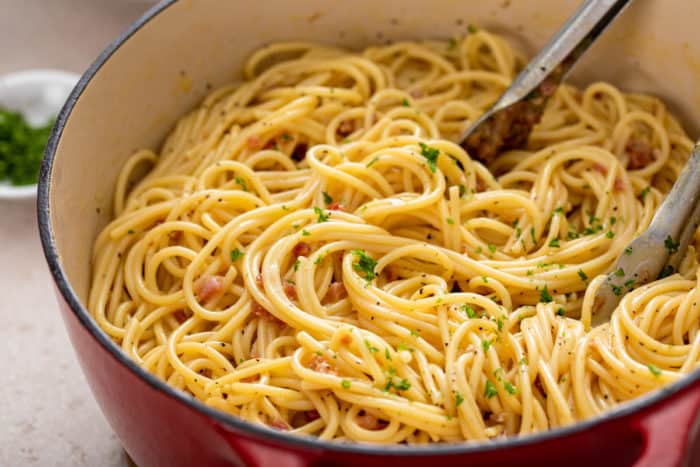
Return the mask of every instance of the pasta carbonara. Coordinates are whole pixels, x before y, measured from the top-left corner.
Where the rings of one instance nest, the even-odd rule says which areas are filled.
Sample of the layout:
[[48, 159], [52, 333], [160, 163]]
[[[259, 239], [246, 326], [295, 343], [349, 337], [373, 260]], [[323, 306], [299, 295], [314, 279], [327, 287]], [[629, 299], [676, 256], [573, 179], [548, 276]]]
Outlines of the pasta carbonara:
[[486, 168], [457, 145], [459, 134], [497, 99], [525, 62], [501, 37], [480, 29], [451, 42], [407, 42], [371, 47], [357, 53], [317, 44], [284, 43], [265, 46], [246, 61], [243, 81], [212, 91], [199, 107], [180, 120], [159, 150], [138, 150], [123, 167], [115, 190], [112, 221], [95, 240], [89, 308], [102, 329], [140, 366], [212, 407], [257, 424], [323, 439], [380, 443], [456, 442], [531, 433], [571, 424], [679, 379], [697, 366], [700, 356], [698, 267], [694, 240], [679, 272], [626, 293], [609, 324], [591, 329], [592, 287], [645, 228], [688, 157], [692, 143], [661, 101], [646, 95], [624, 93], [602, 81], [581, 89], [563, 84], [553, 96], [526, 149], [505, 152]]

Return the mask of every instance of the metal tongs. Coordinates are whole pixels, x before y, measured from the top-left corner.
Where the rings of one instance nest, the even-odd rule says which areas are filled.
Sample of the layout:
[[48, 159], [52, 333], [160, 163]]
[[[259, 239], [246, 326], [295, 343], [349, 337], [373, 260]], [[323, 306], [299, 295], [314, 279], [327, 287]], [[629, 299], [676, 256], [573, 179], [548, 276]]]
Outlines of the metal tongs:
[[629, 244], [619, 258], [613, 271], [607, 275], [605, 282], [596, 291], [592, 313], [592, 325], [597, 326], [607, 322], [623, 296], [634, 288], [657, 279], [677, 272], [689, 244], [700, 222], [700, 140], [695, 146], [687, 163], [665, 199], [654, 216], [648, 229]]
[[[488, 162], [498, 155], [502, 150], [524, 146], [534, 125], [539, 122], [547, 101], [576, 62], [611, 22], [621, 13], [631, 0], [586, 0], [532, 61], [523, 70], [493, 106], [471, 125], [464, 133], [460, 141], [472, 157]], [[608, 322], [623, 295], [634, 288], [677, 271], [700, 220], [700, 140], [696, 145], [686, 166], [652, 220], [650, 227], [627, 246], [617, 262], [616, 266], [596, 292], [591, 323], [595, 326]]]
[[562, 27], [516, 77], [494, 105], [471, 125], [463, 134], [460, 141], [470, 155], [484, 162], [489, 162], [505, 149], [519, 148], [525, 145], [533, 126], [539, 122], [547, 101], [570, 70], [592, 43], [632, 0], [586, 0], [574, 13]]

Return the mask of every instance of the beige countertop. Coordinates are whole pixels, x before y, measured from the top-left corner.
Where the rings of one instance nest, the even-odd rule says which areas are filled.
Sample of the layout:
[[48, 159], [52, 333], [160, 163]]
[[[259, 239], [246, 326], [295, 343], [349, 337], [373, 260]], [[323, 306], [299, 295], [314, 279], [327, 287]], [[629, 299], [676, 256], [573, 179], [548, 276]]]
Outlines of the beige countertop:
[[[129, 461], [95, 402], [79, 367], [60, 317], [52, 283], [39, 242], [34, 200], [26, 202], [0, 201], [0, 338], [2, 382], [0, 386], [0, 466], [127, 466]], [[103, 48], [154, 2], [142, 0], [0, 0], [0, 74], [31, 68], [57, 68], [82, 73]]]

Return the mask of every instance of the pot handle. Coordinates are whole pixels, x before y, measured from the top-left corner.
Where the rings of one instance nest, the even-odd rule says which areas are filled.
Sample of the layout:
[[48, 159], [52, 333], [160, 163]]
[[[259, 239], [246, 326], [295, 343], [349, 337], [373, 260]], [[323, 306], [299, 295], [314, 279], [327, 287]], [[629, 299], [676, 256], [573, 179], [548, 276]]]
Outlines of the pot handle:
[[698, 437], [700, 426], [700, 418], [697, 413], [700, 406], [700, 386], [695, 385], [678, 397], [672, 397], [661, 406], [643, 416], [638, 422], [637, 428], [643, 439], [643, 444], [640, 456], [632, 467], [687, 467], [700, 462], [700, 437]]

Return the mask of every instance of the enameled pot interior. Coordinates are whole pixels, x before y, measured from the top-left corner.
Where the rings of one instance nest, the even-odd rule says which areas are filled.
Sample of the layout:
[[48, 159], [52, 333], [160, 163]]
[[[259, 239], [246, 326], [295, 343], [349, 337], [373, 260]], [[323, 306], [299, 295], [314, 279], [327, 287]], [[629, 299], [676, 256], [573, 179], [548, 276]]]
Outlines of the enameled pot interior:
[[[445, 38], [465, 34], [470, 23], [503, 34], [529, 55], [538, 49], [578, 5], [578, 0], [536, 0], [530, 1], [474, 0], [389, 1], [357, 0], [350, 2], [314, 0], [306, 1], [270, 0], [266, 1], [182, 0], [161, 2], [105, 51], [87, 72], [61, 114], [45, 158], [39, 196], [39, 221], [46, 255], [60, 290], [80, 319], [109, 350], [133, 369], [140, 372], [90, 320], [84, 307], [89, 285], [91, 247], [96, 234], [111, 217], [112, 194], [118, 171], [128, 156], [139, 148], [156, 148], [179, 117], [201, 100], [210, 87], [215, 87], [238, 77], [243, 60], [256, 48], [274, 41], [291, 40], [320, 41], [355, 48], [375, 43], [418, 38]], [[700, 119], [700, 58], [700, 30], [694, 26], [693, 0], [650, 0], [634, 3], [587, 54], [571, 78], [579, 83], [607, 80], [625, 89], [655, 93], [667, 101], [693, 137], [697, 135]], [[286, 435], [269, 433], [191, 401], [144, 373], [149, 383], [231, 425], [241, 426], [269, 437], [296, 443]], [[664, 396], [660, 392], [614, 411], [611, 416], [620, 416]], [[540, 439], [590, 427], [596, 420], [536, 436]], [[663, 393], [670, 393], [698, 379], [697, 372]], [[331, 445], [336, 449], [377, 450], [372, 447]], [[522, 442], [516, 439], [490, 444], [489, 448]], [[443, 447], [448, 450], [468, 450], [472, 447]]]

